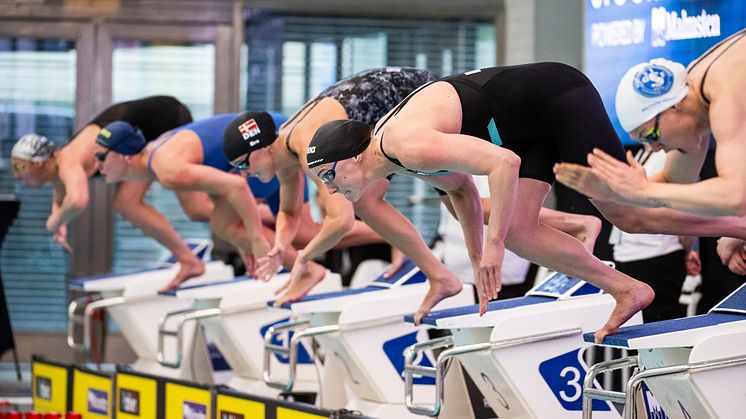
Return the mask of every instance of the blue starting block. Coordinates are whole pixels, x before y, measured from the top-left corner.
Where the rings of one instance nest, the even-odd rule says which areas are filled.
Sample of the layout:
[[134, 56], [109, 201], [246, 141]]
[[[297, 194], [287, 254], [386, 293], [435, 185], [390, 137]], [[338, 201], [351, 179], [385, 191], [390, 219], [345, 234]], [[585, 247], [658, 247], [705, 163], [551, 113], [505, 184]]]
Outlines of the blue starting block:
[[[591, 380], [599, 374], [625, 367], [637, 367], [637, 372], [630, 377], [624, 392], [616, 392], [592, 388], [585, 382], [584, 418], [592, 418], [592, 413], [585, 407], [594, 399], [610, 400], [625, 405], [624, 418], [639, 417], [639, 412], [646, 411], [649, 417], [688, 418], [729, 418], [742, 416], [746, 405], [743, 398], [743, 378], [746, 373], [746, 285], [743, 285], [704, 315], [620, 328], [617, 333], [605, 337], [601, 345], [638, 350], [638, 355], [610, 361], [594, 365], [586, 379]], [[583, 337], [588, 342], [593, 342], [593, 336], [588, 334]]]
[[[421, 415], [434, 416], [449, 412], [451, 405], [458, 397], [452, 394], [448, 384], [449, 372], [459, 368], [448, 368], [451, 361], [458, 361], [466, 370], [498, 417], [545, 418], [577, 418], [582, 408], [582, 393], [580, 384], [587, 370], [581, 355], [582, 333], [595, 331], [604, 325], [615, 305], [614, 299], [596, 287], [581, 280], [559, 273], [554, 273], [533, 288], [523, 297], [489, 302], [485, 316], [479, 316], [479, 305], [434, 311], [422, 319], [422, 323], [439, 329], [449, 329], [453, 335], [410, 346], [405, 352], [405, 400], [410, 411]], [[429, 377], [435, 380], [438, 391], [432, 403], [424, 406], [415, 402], [412, 384], [418, 377]], [[599, 401], [592, 406], [595, 412], [603, 417], [618, 419], [619, 415], [610, 403]], [[434, 349], [443, 349], [435, 360], [429, 362], [425, 353]], [[638, 314], [628, 324], [640, 323], [642, 317]], [[414, 316], [408, 315], [405, 320], [412, 323]]]
[[[325, 355], [324, 368], [320, 385], [323, 392], [323, 408], [356, 410], [368, 416], [405, 418], [413, 416], [407, 411], [402, 397], [404, 384], [402, 351], [408, 346], [427, 338], [424, 330], [402, 321], [403, 316], [420, 305], [429, 288], [424, 275], [411, 261], [407, 261], [392, 277], [384, 278], [382, 274], [362, 288], [307, 296], [299, 300], [282, 306], [291, 312], [292, 320], [269, 329], [265, 337], [265, 360], [274, 355], [288, 356], [291, 362], [289, 374], [285, 377], [273, 373], [265, 361], [264, 380], [272, 386], [286, 391], [293, 388], [295, 379], [293, 368], [298, 356], [298, 345], [305, 338], [313, 337]], [[472, 289], [466, 285], [461, 293], [441, 302], [440, 307], [448, 308], [473, 302]], [[292, 332], [292, 337], [287, 344], [277, 345], [276, 334]], [[433, 392], [433, 382], [428, 379], [415, 384], [424, 392]]]

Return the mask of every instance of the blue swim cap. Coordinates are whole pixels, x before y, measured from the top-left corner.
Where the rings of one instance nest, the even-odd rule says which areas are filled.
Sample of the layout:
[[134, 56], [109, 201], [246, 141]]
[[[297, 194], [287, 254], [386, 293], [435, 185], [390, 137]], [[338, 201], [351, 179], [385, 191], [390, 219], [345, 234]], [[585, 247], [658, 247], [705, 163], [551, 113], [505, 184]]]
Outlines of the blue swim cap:
[[134, 155], [139, 153], [145, 146], [147, 142], [141, 130], [124, 121], [115, 121], [102, 128], [96, 139], [96, 143], [110, 150], [123, 155]]

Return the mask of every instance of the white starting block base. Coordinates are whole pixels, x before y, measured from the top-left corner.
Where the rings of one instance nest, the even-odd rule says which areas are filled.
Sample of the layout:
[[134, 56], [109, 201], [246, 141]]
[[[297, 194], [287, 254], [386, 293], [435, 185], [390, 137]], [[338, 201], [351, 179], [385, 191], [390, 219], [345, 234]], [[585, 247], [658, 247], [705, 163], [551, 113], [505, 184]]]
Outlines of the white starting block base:
[[[582, 410], [582, 385], [587, 369], [582, 357], [583, 341], [581, 333], [595, 331], [605, 324], [615, 305], [614, 299], [582, 281], [558, 273], [553, 275], [522, 297], [490, 303], [486, 314], [480, 318], [477, 306], [432, 312], [422, 322], [441, 329], [449, 329], [453, 336], [453, 346], [440, 354], [459, 360], [499, 418], [579, 418]], [[609, 402], [597, 401], [593, 406], [598, 417], [619, 418], [617, 411]], [[446, 384], [442, 409], [447, 409], [454, 398]], [[627, 324], [641, 323], [641, 315], [637, 314]]]
[[[198, 351], [188, 357], [195, 363], [186, 363], [177, 369], [162, 367], [157, 361], [158, 320], [167, 312], [188, 307], [192, 301], [180, 300], [158, 294], [158, 290], [170, 282], [178, 271], [179, 265], [170, 268], [147, 271], [132, 274], [79, 279], [75, 282], [85, 291], [98, 293], [104, 298], [91, 304], [106, 309], [135, 353], [138, 358], [132, 365], [135, 370], [145, 373], [181, 379], [192, 379], [211, 383], [210, 363], [206, 353], [202, 354]], [[233, 278], [233, 268], [221, 262], [210, 262], [205, 264], [205, 274], [197, 278], [190, 279], [187, 284], [191, 285]], [[189, 344], [190, 352], [195, 338], [194, 329], [185, 330], [184, 337]]]
[[[616, 334], [607, 336], [603, 345], [638, 350], [638, 357], [630, 359], [640, 368], [631, 378], [627, 390], [625, 404], [625, 417], [631, 418], [637, 411], [639, 418], [647, 410], [648, 416], [665, 414], [671, 419], [706, 418], [730, 418], [743, 417], [746, 410], [746, 401], [744, 385], [746, 374], [746, 285], [741, 287], [704, 315], [652, 323], [620, 329]], [[643, 381], [650, 391], [639, 394], [639, 388]], [[591, 336], [585, 336], [587, 341], [591, 340]], [[592, 417], [586, 412], [585, 417]]]
[[[426, 330], [401, 321], [404, 315], [410, 313], [420, 305], [429, 287], [423, 274], [409, 261], [402, 269], [390, 278], [379, 277], [364, 288], [309, 297], [290, 305], [293, 319], [306, 319], [310, 325], [299, 333], [306, 333], [315, 338], [328, 364], [333, 362], [338, 367], [324, 373], [321, 391], [322, 408], [357, 410], [370, 417], [391, 418], [403, 418], [416, 417], [406, 410], [403, 397], [403, 350], [411, 344], [428, 339]], [[473, 303], [473, 291], [467, 284], [461, 293], [441, 302], [437, 307], [444, 308]], [[416, 385], [426, 397], [434, 395], [433, 382]], [[339, 389], [339, 382], [344, 383], [346, 397]]]
[[[227, 384], [232, 388], [244, 392], [269, 397], [277, 397], [281, 391], [267, 386], [262, 378], [264, 332], [272, 325], [286, 321], [289, 317], [287, 311], [267, 306], [267, 302], [275, 298], [274, 292], [289, 278], [288, 273], [278, 275], [267, 283], [244, 277], [222, 283], [210, 284], [182, 289], [176, 292], [176, 299], [190, 301], [194, 301], [191, 312], [202, 326], [226, 359], [235, 375]], [[294, 391], [301, 393], [318, 393], [317, 371], [312, 361], [309, 359], [298, 364], [298, 375]], [[341, 287], [341, 279], [338, 274], [328, 273], [326, 277], [310, 293], [339, 291]], [[287, 359], [282, 357], [273, 357], [272, 364], [273, 370], [281, 374], [287, 374]], [[171, 361], [175, 358], [172, 352], [165, 352], [164, 358]], [[178, 317], [174, 317], [174, 321], [178, 321]]]

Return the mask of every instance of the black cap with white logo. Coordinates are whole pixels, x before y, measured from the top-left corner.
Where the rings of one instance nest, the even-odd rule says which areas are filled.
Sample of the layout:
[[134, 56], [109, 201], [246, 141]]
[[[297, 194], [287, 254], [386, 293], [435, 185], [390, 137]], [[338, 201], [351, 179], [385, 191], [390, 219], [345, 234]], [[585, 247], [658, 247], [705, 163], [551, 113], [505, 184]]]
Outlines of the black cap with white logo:
[[277, 137], [275, 124], [271, 115], [266, 112], [244, 112], [232, 120], [225, 131], [222, 147], [225, 158], [231, 163], [235, 160], [258, 149], [266, 147], [272, 144]]
[[335, 120], [323, 124], [316, 132], [313, 137], [307, 150], [307, 159], [309, 169], [327, 163], [348, 159], [356, 156], [362, 153], [368, 146], [371, 140], [371, 129], [369, 125], [363, 122], [355, 120]]

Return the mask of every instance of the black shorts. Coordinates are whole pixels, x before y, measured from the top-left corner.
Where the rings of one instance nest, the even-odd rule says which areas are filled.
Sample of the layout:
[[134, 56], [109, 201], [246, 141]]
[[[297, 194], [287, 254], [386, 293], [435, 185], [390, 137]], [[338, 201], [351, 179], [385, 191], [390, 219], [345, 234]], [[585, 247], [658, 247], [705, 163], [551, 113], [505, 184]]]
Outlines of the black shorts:
[[587, 154], [597, 147], [622, 161], [626, 161], [624, 149], [613, 128], [597, 90], [582, 72], [563, 64], [555, 63], [539, 63], [518, 66], [490, 68], [449, 77], [442, 79], [455, 87], [462, 104], [462, 133], [487, 140], [513, 151], [521, 158], [519, 177], [536, 179], [552, 184], [554, 180], [553, 165], [559, 161], [587, 165]]

